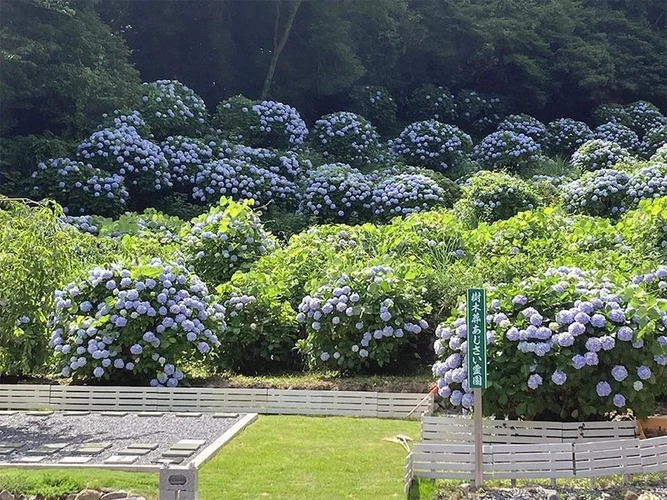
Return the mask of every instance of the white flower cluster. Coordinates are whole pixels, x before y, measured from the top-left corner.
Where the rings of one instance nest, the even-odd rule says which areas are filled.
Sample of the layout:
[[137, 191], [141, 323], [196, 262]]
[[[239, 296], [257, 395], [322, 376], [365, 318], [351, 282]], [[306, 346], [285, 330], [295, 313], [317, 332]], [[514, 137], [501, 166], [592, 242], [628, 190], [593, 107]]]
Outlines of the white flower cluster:
[[474, 148], [471, 155], [471, 159], [477, 161], [484, 168], [492, 170], [506, 169], [515, 170], [534, 161], [541, 153], [541, 146], [529, 136], [519, 133], [507, 130], [499, 130], [487, 136], [478, 144]]
[[552, 153], [570, 156], [575, 150], [585, 142], [593, 138], [593, 133], [589, 127], [583, 122], [574, 120], [570, 118], [562, 118], [550, 122], [547, 126], [547, 141], [549, 149]]
[[504, 130], [514, 132], [518, 134], [523, 134], [533, 139], [536, 143], [541, 144], [547, 135], [547, 130], [546, 125], [537, 119], [527, 114], [519, 114], [517, 115], [509, 115], [499, 124], [497, 130], [500, 131]]
[[373, 190], [371, 201], [371, 211], [377, 218], [386, 219], [401, 215], [405, 216], [415, 212], [428, 210], [437, 206], [444, 204], [444, 190], [432, 179], [420, 174], [400, 174], [390, 176], [377, 184]]
[[302, 188], [299, 193], [299, 204], [297, 213], [314, 215], [322, 220], [345, 221], [362, 216], [371, 210], [370, 200], [372, 189], [370, 184], [364, 175], [358, 170], [346, 164], [341, 163], [325, 164], [314, 170], [304, 179]]
[[630, 181], [630, 177], [626, 172], [612, 169], [602, 169], [585, 173], [581, 178], [563, 186], [563, 196], [566, 209], [570, 212], [602, 217], [615, 217], [627, 211], [626, 194]]
[[344, 162], [356, 167], [361, 167], [369, 165], [376, 161], [379, 148], [378, 135], [374, 127], [364, 118], [354, 113], [343, 111], [323, 116], [315, 122], [314, 134], [316, 138], [316, 146], [322, 153], [325, 158], [333, 162]]
[[120, 174], [124, 177], [129, 187], [144, 191], [158, 191], [172, 186], [168, 163], [162, 150], [155, 144], [139, 135], [135, 127], [124, 124], [117, 128], [106, 128], [94, 132], [87, 141], [82, 142], [78, 147], [80, 157], [102, 169]]
[[632, 156], [628, 150], [616, 143], [600, 139], [593, 139], [586, 142], [575, 151], [570, 160], [570, 165], [583, 171], [591, 171], [606, 168], [613, 168], [616, 164], [628, 162], [632, 160]]
[[594, 138], [618, 144], [625, 149], [632, 152], [635, 152], [639, 150], [641, 145], [641, 141], [635, 132], [630, 128], [618, 123], [612, 122], [608, 122], [595, 128], [593, 132]]
[[445, 171], [459, 164], [465, 157], [472, 147], [472, 140], [470, 136], [454, 125], [444, 124], [435, 120], [428, 120], [414, 123], [407, 126], [393, 142], [390, 146], [396, 155], [403, 158], [407, 162], [414, 165], [432, 169], [438, 171]]

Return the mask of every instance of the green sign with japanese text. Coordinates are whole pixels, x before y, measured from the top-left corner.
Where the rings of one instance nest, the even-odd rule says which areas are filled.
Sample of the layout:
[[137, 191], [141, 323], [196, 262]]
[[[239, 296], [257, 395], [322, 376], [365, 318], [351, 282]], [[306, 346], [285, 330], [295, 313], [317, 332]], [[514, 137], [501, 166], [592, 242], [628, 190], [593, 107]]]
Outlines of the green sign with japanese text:
[[466, 311], [467, 327], [467, 372], [469, 387], [472, 389], [483, 389], [487, 387], [486, 346], [486, 295], [484, 289], [467, 289]]

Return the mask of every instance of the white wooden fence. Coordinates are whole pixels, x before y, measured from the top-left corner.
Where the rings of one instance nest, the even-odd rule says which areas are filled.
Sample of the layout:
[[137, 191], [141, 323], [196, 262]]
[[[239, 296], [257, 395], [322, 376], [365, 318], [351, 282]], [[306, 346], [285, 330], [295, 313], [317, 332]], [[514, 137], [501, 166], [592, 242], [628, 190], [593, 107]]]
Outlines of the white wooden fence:
[[[424, 399], [424, 394], [408, 393], [384, 393], [370, 392], [216, 388], [163, 388], [41, 385], [0, 385], [0, 410], [31, 410], [35, 409], [107, 411], [240, 412], [244, 413], [361, 416], [387, 418], [403, 418]], [[433, 409], [433, 395], [424, 400], [413, 414], [414, 418], [418, 418], [423, 414], [430, 414]]]
[[[630, 421], [572, 423], [487, 420], [484, 424], [484, 479], [510, 479], [513, 484], [519, 479], [550, 479], [554, 485], [557, 478], [581, 477], [590, 479], [594, 488], [596, 477], [621, 474], [627, 482], [632, 474], [667, 472], [667, 436], [641, 440], [636, 437], [635, 423]], [[406, 460], [404, 482], [406, 495], [414, 477], [474, 480], [474, 436], [472, 419], [423, 416], [422, 421], [422, 442], [414, 445]]]
[[[484, 420], [483, 425], [484, 442], [490, 444], [523, 444], [566, 443], [584, 441], [624, 439], [637, 437], [636, 421], [590, 422], [573, 422], [569, 423], [553, 422], [543, 422], [508, 420]], [[474, 425], [471, 418], [423, 416], [421, 437], [423, 442], [451, 442], [474, 443]]]

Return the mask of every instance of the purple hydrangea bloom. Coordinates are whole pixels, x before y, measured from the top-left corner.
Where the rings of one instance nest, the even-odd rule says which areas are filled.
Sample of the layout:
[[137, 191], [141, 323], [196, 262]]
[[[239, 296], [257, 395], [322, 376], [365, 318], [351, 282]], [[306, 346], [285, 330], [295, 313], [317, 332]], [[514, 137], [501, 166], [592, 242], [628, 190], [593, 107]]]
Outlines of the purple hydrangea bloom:
[[603, 315], [599, 314], [594, 314], [590, 319], [590, 321], [591, 325], [597, 328], [603, 328], [606, 323], [606, 319]]
[[522, 306], [528, 303], [528, 298], [522, 295], [516, 295], [512, 300], [512, 305], [516, 307], [517, 306]]
[[592, 337], [591, 336], [586, 342], [585, 346], [587, 350], [594, 353], [599, 352], [602, 348], [602, 344], [598, 338]]
[[609, 311], [608, 316], [609, 320], [615, 323], [623, 323], [625, 320], [625, 315], [623, 311], [619, 309], [613, 309]]
[[596, 386], [596, 393], [601, 397], [605, 397], [611, 394], [612, 390], [610, 385], [608, 382], [604, 381], [600, 381]]
[[543, 381], [542, 377], [538, 374], [532, 374], [528, 379], [527, 383], [528, 387], [534, 390], [538, 388], [541, 384], [542, 385]]
[[567, 379], [567, 375], [564, 371], [560, 370], [555, 370], [557, 371], [554, 371], [551, 377], [552, 382], [559, 386], [564, 384]]
[[599, 364], [599, 360], [598, 355], [596, 352], [586, 352], [584, 356], [587, 365], [591, 366], [595, 366]]
[[571, 324], [570, 324], [568, 328], [568, 331], [571, 335], [576, 336], [583, 334], [586, 330], [586, 329], [585, 325], [579, 322], [575, 322]]
[[575, 340], [573, 336], [569, 333], [568, 332], [564, 332], [558, 335], [558, 342], [559, 346], [564, 347], [568, 347], [573, 345]]
[[617, 407], [621, 408], [625, 406], [626, 405], [626, 401], [625, 397], [621, 394], [615, 394], [613, 398], [613, 404]]
[[612, 350], [615, 346], [615, 342], [614, 338], [608, 335], [605, 335], [599, 338], [602, 346], [602, 349], [606, 351]]
[[631, 341], [633, 337], [633, 332], [631, 328], [626, 326], [623, 326], [619, 328], [617, 332], [617, 336], [618, 340], [625, 341]]
[[616, 381], [621, 382], [626, 379], [628, 375], [628, 371], [627, 370], [624, 366], [620, 365], [616, 365], [612, 368], [611, 373], [612, 376]]
[[644, 380], [648, 380], [651, 376], [651, 372], [650, 368], [644, 365], [643, 365], [637, 368], [637, 374], [640, 379]]
[[578, 354], [572, 357], [572, 364], [574, 368], [578, 370], [586, 366], [586, 358], [583, 356]]

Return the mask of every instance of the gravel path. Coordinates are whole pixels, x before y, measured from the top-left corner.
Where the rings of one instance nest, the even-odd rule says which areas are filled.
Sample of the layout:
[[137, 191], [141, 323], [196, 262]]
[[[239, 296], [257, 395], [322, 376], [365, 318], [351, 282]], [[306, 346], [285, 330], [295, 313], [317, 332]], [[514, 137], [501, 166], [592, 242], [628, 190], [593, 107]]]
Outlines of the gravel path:
[[0, 415], [0, 449], [9, 442], [24, 445], [9, 454], [0, 454], [0, 462], [17, 462], [22, 457], [30, 456], [29, 450], [51, 443], [67, 443], [66, 447], [44, 459], [39, 463], [54, 463], [65, 457], [82, 456], [74, 451], [80, 445], [104, 442], [111, 443], [111, 447], [93, 457], [87, 464], [102, 463], [106, 459], [133, 444], [139, 443], [157, 445], [156, 449], [145, 455], [140, 457], [133, 463], [139, 465], [151, 464], [180, 440], [205, 440], [204, 444], [191, 456], [184, 459], [182, 465], [186, 465], [201, 451], [237, 422], [241, 416], [217, 418], [211, 414], [204, 413], [199, 416], [184, 417], [174, 413], [166, 413], [159, 416], [141, 416], [135, 413], [128, 413], [123, 416], [108, 416], [98, 413], [76, 415], [65, 412], [55, 412], [49, 415], [30, 415], [23, 411], [10, 415]]
[[[470, 493], [467, 499], [472, 500], [667, 500], [667, 477], [661, 484], [653, 485], [636, 484], [632, 485], [622, 485], [596, 490], [560, 488], [556, 490], [540, 487], [529, 487], [506, 489], [499, 488], [477, 493]], [[445, 500], [451, 496], [441, 494], [438, 500]]]

